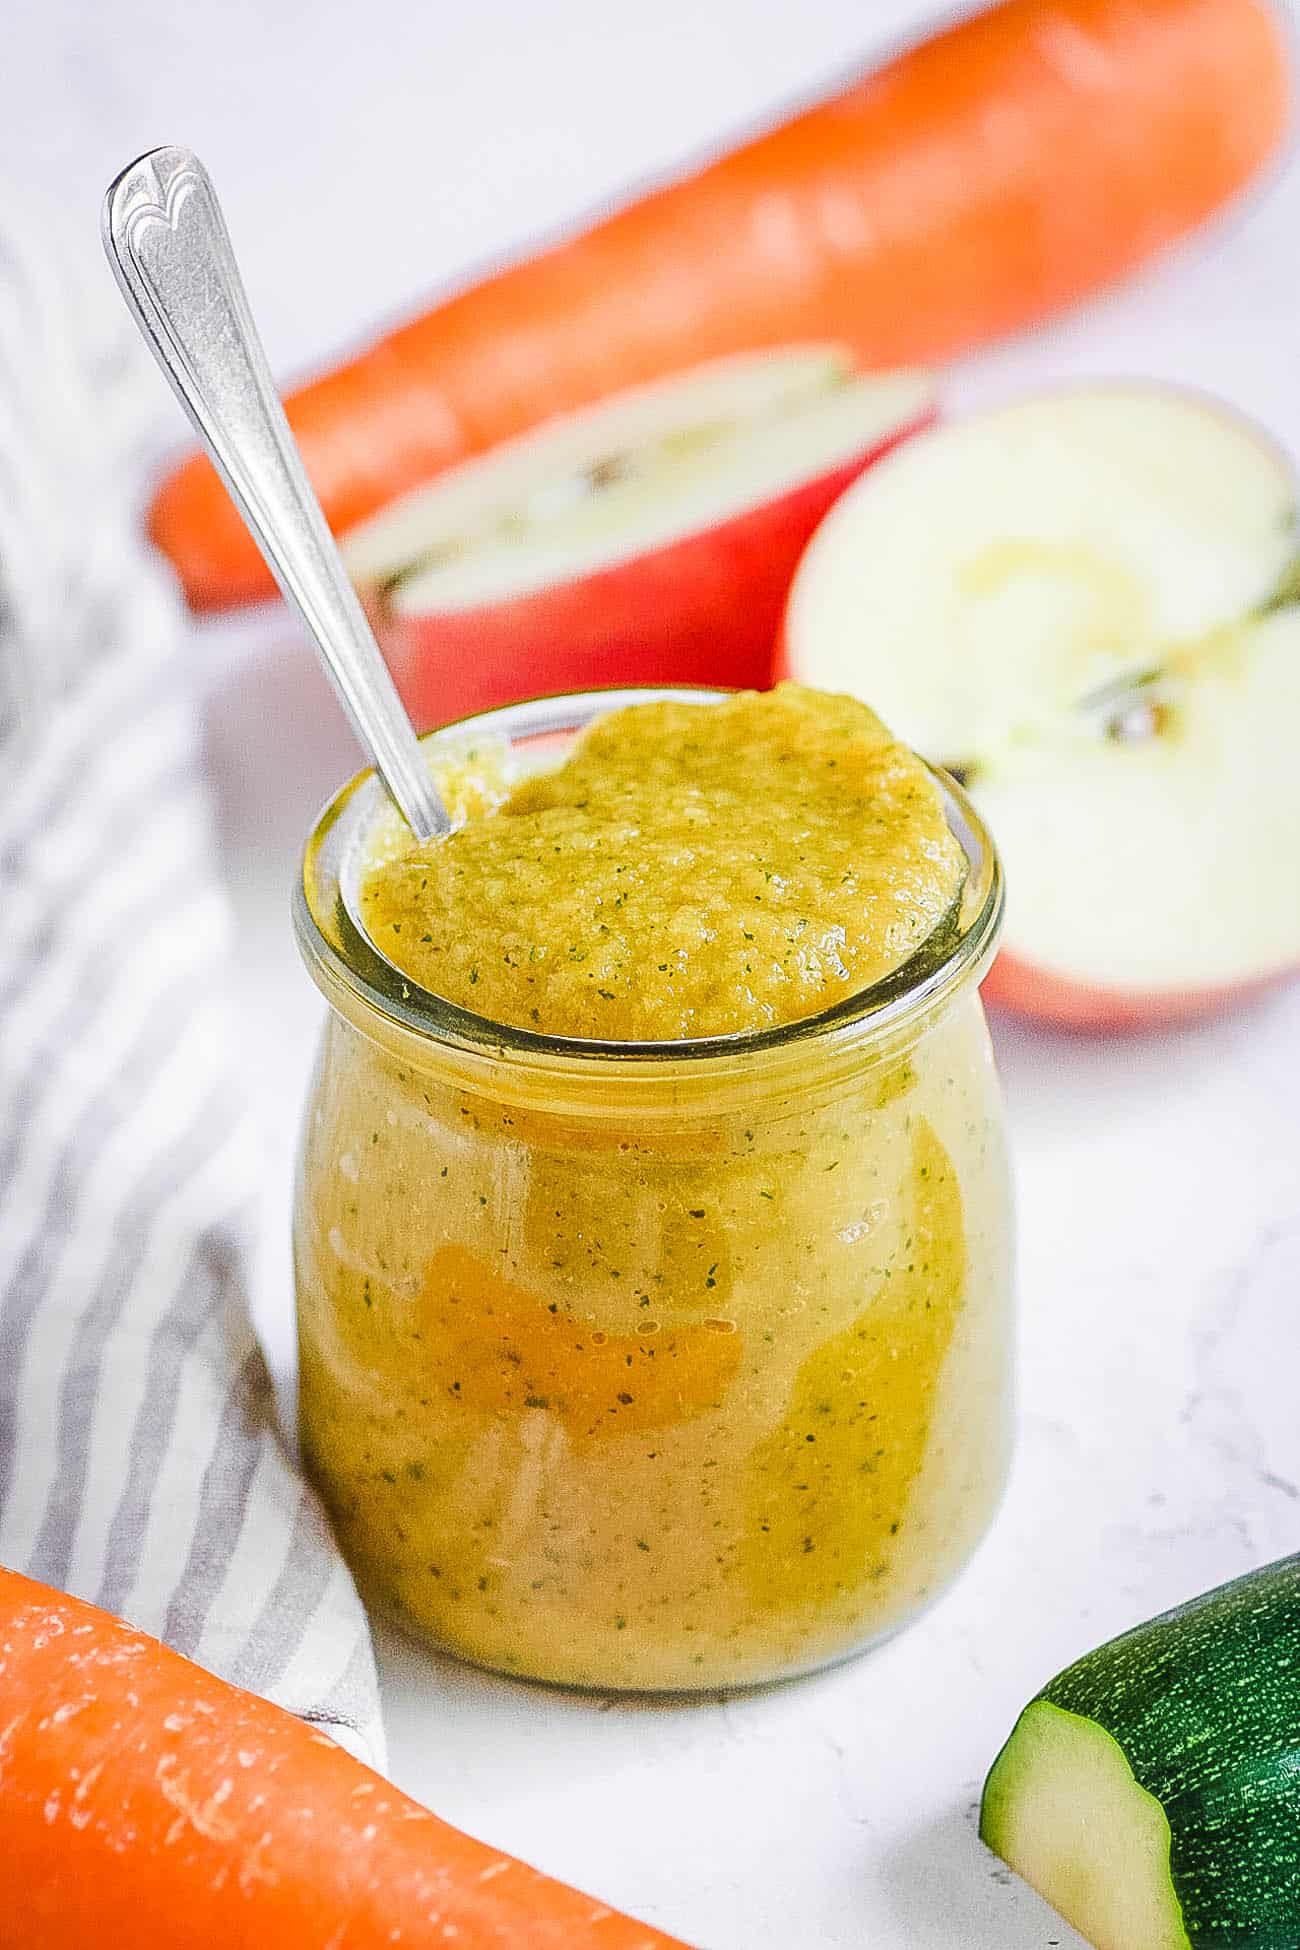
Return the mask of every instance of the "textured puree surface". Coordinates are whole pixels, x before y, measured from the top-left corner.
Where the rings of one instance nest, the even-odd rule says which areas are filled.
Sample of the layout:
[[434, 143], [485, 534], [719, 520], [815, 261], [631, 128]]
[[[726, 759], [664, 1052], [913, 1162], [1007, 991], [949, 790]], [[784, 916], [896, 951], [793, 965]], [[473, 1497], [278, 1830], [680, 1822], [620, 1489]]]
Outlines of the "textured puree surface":
[[427, 989], [492, 1019], [565, 1037], [660, 1041], [755, 1030], [816, 1014], [893, 971], [934, 931], [959, 894], [965, 858], [946, 825], [940, 791], [913, 753], [858, 701], [784, 684], [771, 694], [741, 693], [712, 706], [666, 701], [631, 706], [596, 723], [564, 764], [481, 805], [452, 836], [376, 862], [363, 884], [363, 920], [383, 954]]
[[[865, 1027], [737, 1065], [663, 1058], [649, 1069], [602, 1059], [598, 1087], [583, 1075], [592, 1060], [485, 1053], [468, 1074], [436, 1040], [390, 1048], [377, 1022], [331, 1019], [309, 1114], [296, 1224], [304, 1454], [369, 1598], [415, 1633], [491, 1667], [581, 1686], [673, 1689], [768, 1680], [824, 1663], [905, 1624], [957, 1571], [992, 1515], [1008, 1460], [1010, 1221], [1000, 1104], [977, 993], [969, 985], [948, 1004], [882, 1036]], [[445, 781], [465, 821], [449, 840], [414, 851], [391, 824], [377, 838], [365, 891], [367, 929], [423, 985], [491, 1017], [582, 1037], [669, 1039], [801, 1020], [897, 967], [956, 910], [965, 867], [931, 777], [864, 706], [791, 687], [714, 702], [636, 705], [597, 720], [558, 767], [513, 785], [471, 728]]]

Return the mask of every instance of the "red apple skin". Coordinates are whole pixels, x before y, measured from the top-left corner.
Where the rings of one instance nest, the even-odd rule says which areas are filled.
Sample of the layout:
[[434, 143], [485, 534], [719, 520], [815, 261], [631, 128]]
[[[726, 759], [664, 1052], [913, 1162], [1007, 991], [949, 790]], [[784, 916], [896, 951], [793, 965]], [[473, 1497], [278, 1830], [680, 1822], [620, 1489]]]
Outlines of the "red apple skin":
[[1083, 1033], [1141, 1034], [1220, 1016], [1253, 1001], [1299, 974], [1300, 969], [1279, 970], [1258, 979], [1200, 989], [1136, 991], [1100, 988], [1041, 970], [1004, 950], [999, 953], [982, 984], [981, 993], [986, 1004], [1051, 1027]]
[[406, 706], [420, 729], [428, 729], [526, 697], [624, 684], [674, 684], [763, 689], [772, 683], [774, 646], [790, 584], [806, 543], [835, 500], [868, 466], [938, 417], [932, 407], [846, 463], [715, 525], [571, 581], [471, 608], [406, 615], [379, 602], [372, 607], [372, 620]]

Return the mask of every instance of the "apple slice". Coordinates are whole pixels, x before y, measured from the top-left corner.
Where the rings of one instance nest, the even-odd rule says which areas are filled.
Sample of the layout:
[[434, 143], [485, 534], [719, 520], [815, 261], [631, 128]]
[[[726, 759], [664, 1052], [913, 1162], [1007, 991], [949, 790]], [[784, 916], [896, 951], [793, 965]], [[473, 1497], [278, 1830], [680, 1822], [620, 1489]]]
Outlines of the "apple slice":
[[934, 395], [928, 378], [914, 374], [857, 377], [836, 347], [794, 347], [708, 364], [654, 385], [633, 389], [497, 447], [404, 498], [347, 537], [343, 548], [352, 576], [369, 596], [381, 640], [412, 714], [428, 726], [523, 696], [619, 683], [767, 684], [784, 599], [800, 552], [832, 500], [878, 455], [934, 416]]
[[847, 492], [815, 535], [792, 584], [778, 663], [807, 682], [862, 694], [905, 739], [963, 776], [1003, 851], [1009, 891], [1006, 943], [985, 993], [1034, 1016], [1081, 1027], [1139, 1026], [1197, 1015], [1300, 966], [1300, 615], [1294, 475], [1288, 459], [1264, 434], [1215, 402], [1150, 385], [1102, 384], [1047, 394], [922, 434]]

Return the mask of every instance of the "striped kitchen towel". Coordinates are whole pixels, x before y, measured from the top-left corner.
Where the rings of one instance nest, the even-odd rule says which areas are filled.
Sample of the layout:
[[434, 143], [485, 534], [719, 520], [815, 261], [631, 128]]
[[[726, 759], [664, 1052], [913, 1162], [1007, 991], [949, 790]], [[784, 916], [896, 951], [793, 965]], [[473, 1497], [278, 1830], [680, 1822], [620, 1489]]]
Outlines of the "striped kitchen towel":
[[272, 1390], [248, 1315], [243, 1279], [258, 1166], [258, 1143], [231, 1079], [222, 968], [230, 951], [230, 916], [215, 870], [195, 716], [179, 654], [183, 621], [167, 578], [141, 551], [129, 501], [139, 427], [162, 399], [87, 226], [79, 287], [0, 220], [0, 1561], [121, 1613], [219, 1673], [324, 1726], [367, 1761], [383, 1763], [373, 1656], [363, 1612], [319, 1506], [277, 1435]]

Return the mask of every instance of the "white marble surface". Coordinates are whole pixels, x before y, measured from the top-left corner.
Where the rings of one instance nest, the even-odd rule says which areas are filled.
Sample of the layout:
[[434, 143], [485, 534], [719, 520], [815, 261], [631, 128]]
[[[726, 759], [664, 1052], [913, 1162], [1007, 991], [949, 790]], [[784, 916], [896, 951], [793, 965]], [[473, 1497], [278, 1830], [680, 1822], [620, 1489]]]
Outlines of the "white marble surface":
[[[1172, 1037], [1097, 1045], [998, 1024], [1021, 1206], [1022, 1406], [1018, 1462], [1002, 1517], [964, 1581], [923, 1623], [864, 1663], [764, 1696], [688, 1706], [607, 1706], [493, 1681], [385, 1645], [383, 1663], [394, 1777], [445, 1815], [713, 1950], [1037, 1950], [1078, 1941], [977, 1844], [971, 1816], [981, 1777], [1020, 1704], [1052, 1670], [1088, 1644], [1174, 1600], [1294, 1546], [1300, 1521], [1300, 1443], [1295, 1412], [1300, 1243], [1300, 989], [1225, 1022]], [[299, 366], [417, 293], [763, 114], [934, 12], [916, 0], [626, 0], [367, 1], [296, 0], [176, 9], [168, 0], [43, 0], [6, 23], [7, 96], [0, 165], [10, 176], [36, 165], [89, 235], [99, 188], [125, 157], [161, 139], [193, 140], [216, 174], [276, 361]], [[281, 1359], [289, 1344], [285, 1209], [293, 1138], [318, 1018], [314, 993], [295, 963], [286, 910], [296, 851], [315, 805], [354, 761], [346, 733], [287, 622], [271, 612], [196, 640], [226, 865], [242, 928], [236, 991], [249, 1084], [265, 1110], [269, 1232], [258, 1310]], [[958, 403], [1059, 374], [1148, 372], [1216, 389], [1300, 447], [1300, 374], [1295, 353], [1300, 175], [1293, 167], [1199, 246], [1071, 320], [953, 375]]]
[[[1020, 1442], [1009, 1495], [992, 1534], [959, 1586], [914, 1629], [865, 1661], [769, 1694], [689, 1707], [580, 1701], [477, 1675], [386, 1641], [383, 1664], [394, 1777], [447, 1816], [713, 1950], [1041, 1950], [1080, 1942], [980, 1847], [972, 1825], [981, 1776], [1025, 1697], [1076, 1652], [1174, 1601], [1295, 1547], [1300, 1520], [1300, 1444], [1295, 1413], [1300, 1241], [1300, 987], [1222, 1022], [1174, 1036], [1096, 1043], [995, 1022], [1014, 1145], [1020, 1215], [1022, 1320]], [[285, 896], [305, 805], [325, 791], [347, 761], [346, 733], [312, 699], [305, 653], [287, 645], [213, 690], [210, 718], [228, 864], [247, 943], [240, 990], [249, 1072], [263, 1096], [272, 1143], [271, 1209], [283, 1211], [295, 1116], [317, 1023], [314, 995], [291, 961]], [[262, 1295], [265, 1326], [283, 1346], [288, 1322], [279, 1238]], [[284, 726], [296, 722], [288, 765]]]

